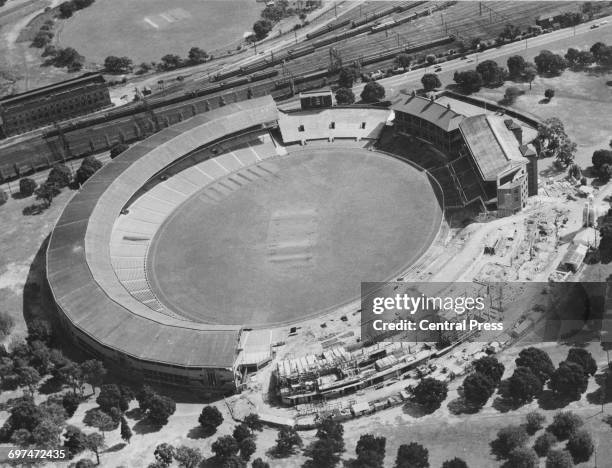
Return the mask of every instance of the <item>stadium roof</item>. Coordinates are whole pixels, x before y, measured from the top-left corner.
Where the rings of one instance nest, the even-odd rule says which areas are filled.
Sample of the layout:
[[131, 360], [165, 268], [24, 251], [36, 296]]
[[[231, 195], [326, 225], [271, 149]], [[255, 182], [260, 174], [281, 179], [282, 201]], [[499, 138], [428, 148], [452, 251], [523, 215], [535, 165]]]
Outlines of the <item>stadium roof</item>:
[[433, 99], [416, 95], [412, 95], [391, 108], [395, 111], [403, 112], [418, 117], [431, 123], [448, 132], [458, 129], [459, 124], [465, 117], [461, 114], [454, 111], [450, 105], [443, 105], [437, 102]]
[[133, 146], [99, 170], [73, 197], [65, 208], [52, 233], [47, 251], [47, 277], [56, 302], [71, 325], [102, 345], [137, 359], [185, 367], [233, 367], [241, 327], [202, 324], [179, 319], [153, 311], [132, 297], [119, 282], [110, 261], [110, 238], [114, 222], [135, 191], [170, 163], [196, 149], [232, 134], [275, 121], [277, 117], [277, 110], [271, 96], [225, 106], [214, 111], [201, 114], [170, 127]]
[[522, 156], [519, 143], [513, 133], [509, 130], [504, 122], [504, 117], [485, 114], [466, 118], [461, 122], [459, 126], [467, 146], [470, 150], [484, 180], [496, 180], [498, 175], [510, 169], [528, 163], [527, 159]]

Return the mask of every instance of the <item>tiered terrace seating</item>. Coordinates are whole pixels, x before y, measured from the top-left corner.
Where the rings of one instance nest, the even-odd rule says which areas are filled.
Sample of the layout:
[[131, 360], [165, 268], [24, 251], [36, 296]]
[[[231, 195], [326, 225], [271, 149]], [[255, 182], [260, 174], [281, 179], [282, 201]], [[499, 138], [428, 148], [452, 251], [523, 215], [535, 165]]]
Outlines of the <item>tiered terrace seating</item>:
[[466, 156], [464, 156], [450, 163], [451, 169], [454, 173], [463, 193], [464, 202], [469, 203], [480, 198], [484, 200], [486, 199], [483, 189], [478, 177]]
[[266, 159], [277, 155], [279, 151], [269, 135], [266, 133], [255, 136], [251, 135], [215, 146], [216, 157], [212, 152], [202, 154], [210, 158], [175, 173], [170, 177], [152, 186], [131, 204], [126, 212], [117, 219], [114, 226], [110, 246], [112, 265], [119, 280], [130, 294], [135, 298], [157, 312], [164, 312], [164, 308], [152, 291], [146, 276], [146, 257], [150, 243], [161, 224], [179, 205], [204, 187], [210, 187], [206, 194], [213, 201], [217, 201], [246, 183], [251, 178], [238, 178], [230, 176], [233, 172], [240, 171]]
[[457, 207], [461, 207], [464, 205], [460, 194], [453, 179], [453, 177], [447, 165], [432, 170], [431, 173], [436, 179], [441, 186], [444, 196], [444, 202], [445, 208]]

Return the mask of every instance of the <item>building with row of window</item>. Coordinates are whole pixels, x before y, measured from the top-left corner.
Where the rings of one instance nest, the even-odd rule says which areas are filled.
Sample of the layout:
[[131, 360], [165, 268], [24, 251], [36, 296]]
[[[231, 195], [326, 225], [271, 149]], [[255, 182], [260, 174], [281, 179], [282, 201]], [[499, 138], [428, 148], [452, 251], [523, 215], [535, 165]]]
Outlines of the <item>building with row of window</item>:
[[97, 111], [112, 105], [108, 88], [103, 76], [98, 73], [88, 73], [75, 78], [15, 95], [7, 96], [0, 99], [0, 137], [5, 138], [30, 131], [65, 120]]
[[[520, 122], [497, 109], [482, 108], [472, 103], [462, 101], [446, 94], [426, 97], [413, 93], [394, 106], [394, 133], [419, 139], [432, 145], [446, 156], [451, 180], [461, 193], [477, 189], [477, 196], [484, 204], [494, 205], [500, 215], [507, 215], [518, 212], [526, 205], [528, 196], [537, 194], [537, 154], [530, 142], [535, 135], [535, 129], [524, 122]], [[524, 133], [528, 133], [528, 142], [524, 142]], [[475, 197], [464, 196], [464, 200], [471, 200]]]

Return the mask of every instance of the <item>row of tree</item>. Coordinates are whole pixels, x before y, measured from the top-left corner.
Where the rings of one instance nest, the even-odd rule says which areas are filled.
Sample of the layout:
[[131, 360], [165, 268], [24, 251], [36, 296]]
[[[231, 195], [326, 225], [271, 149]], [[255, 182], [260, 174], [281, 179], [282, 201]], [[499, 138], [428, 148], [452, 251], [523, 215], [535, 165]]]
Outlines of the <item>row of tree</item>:
[[77, 11], [85, 8], [93, 4], [95, 0], [68, 0], [70, 1], [65, 1], [58, 6], [58, 9], [60, 17], [65, 19], [70, 17]]
[[[539, 458], [546, 457], [545, 468], [571, 468], [576, 464], [588, 461], [594, 452], [594, 444], [591, 436], [586, 430], [582, 429], [583, 421], [579, 416], [571, 412], [560, 412], [555, 415], [552, 422], [541, 435], [536, 438], [532, 447], [527, 446], [529, 439], [544, 427], [545, 417], [537, 412], [527, 414], [525, 424], [508, 426], [498, 430], [496, 438], [490, 443], [493, 454], [500, 460], [505, 460], [503, 467], [512, 468], [516, 467], [527, 468], [537, 468], [541, 465]], [[565, 449], [554, 448], [561, 441], [567, 441]]]
[[[203, 63], [213, 59], [213, 56], [208, 54], [207, 52], [199, 47], [192, 47], [188, 52], [186, 59], [176, 54], [167, 54], [162, 57], [159, 62], [144, 62], [140, 64], [136, 74], [148, 73], [151, 69], [156, 69], [159, 71], [169, 71], [188, 66], [191, 66]], [[133, 60], [126, 56], [107, 56], [104, 61], [104, 70], [109, 73], [121, 74], [126, 73], [131, 73], [134, 68]]]

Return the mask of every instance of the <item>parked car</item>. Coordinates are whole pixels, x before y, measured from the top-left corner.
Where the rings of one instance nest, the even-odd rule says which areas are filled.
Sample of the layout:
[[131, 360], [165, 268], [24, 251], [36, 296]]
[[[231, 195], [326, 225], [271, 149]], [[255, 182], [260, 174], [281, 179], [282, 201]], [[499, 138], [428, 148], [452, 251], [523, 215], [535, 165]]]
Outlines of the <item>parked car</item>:
[[437, 72], [441, 72], [442, 70], [443, 69], [439, 66], [435, 68], [434, 71]]
[[599, 24], [594, 24], [590, 26], [590, 29], [595, 29], [600, 27]]

